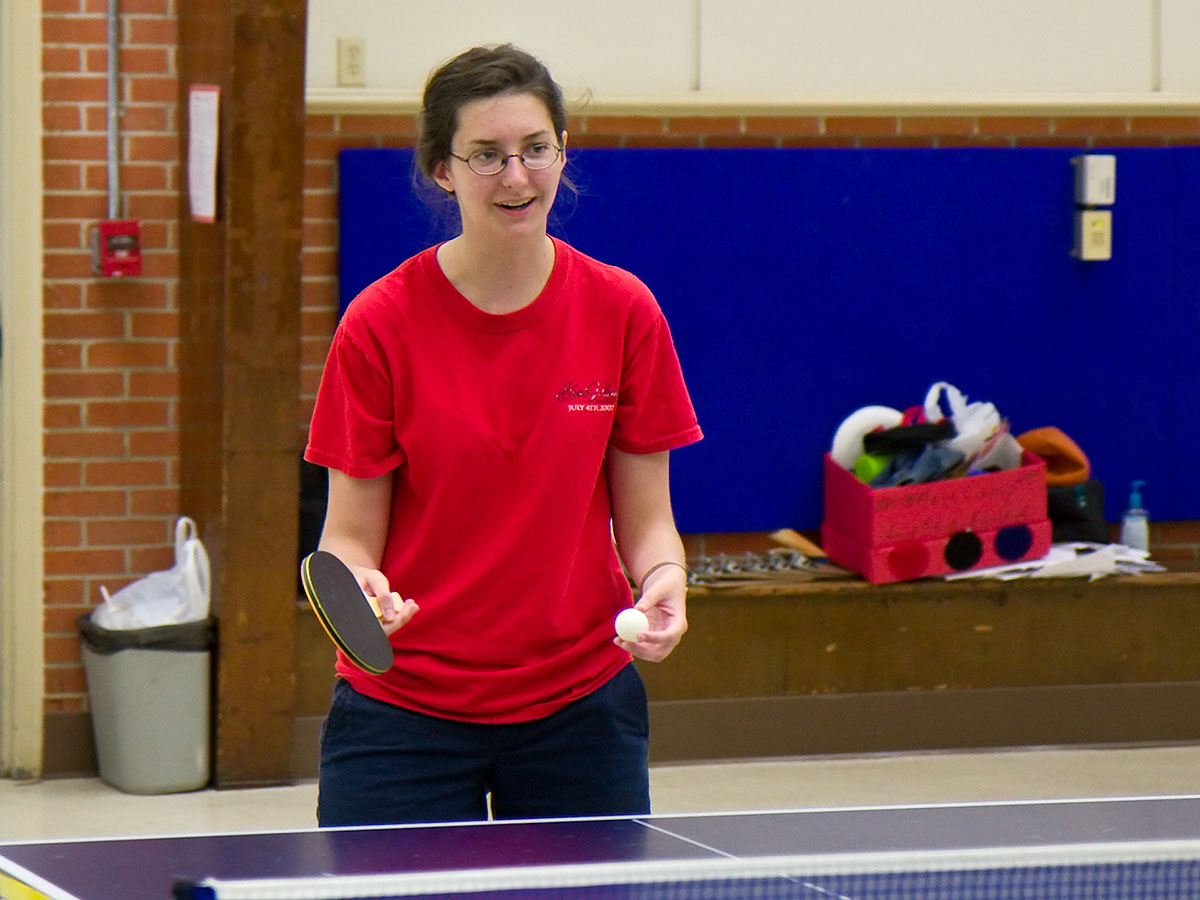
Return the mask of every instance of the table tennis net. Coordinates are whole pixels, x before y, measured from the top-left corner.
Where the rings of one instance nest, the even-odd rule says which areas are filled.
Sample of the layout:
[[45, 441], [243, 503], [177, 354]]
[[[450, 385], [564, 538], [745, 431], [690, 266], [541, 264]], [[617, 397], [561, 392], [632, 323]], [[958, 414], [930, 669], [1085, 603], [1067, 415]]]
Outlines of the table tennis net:
[[176, 887], [177, 900], [463, 900], [888, 900], [1200, 900], [1200, 843], [1189, 841], [1151, 844], [1113, 844], [919, 853], [859, 854], [524, 867], [300, 879], [210, 880]]

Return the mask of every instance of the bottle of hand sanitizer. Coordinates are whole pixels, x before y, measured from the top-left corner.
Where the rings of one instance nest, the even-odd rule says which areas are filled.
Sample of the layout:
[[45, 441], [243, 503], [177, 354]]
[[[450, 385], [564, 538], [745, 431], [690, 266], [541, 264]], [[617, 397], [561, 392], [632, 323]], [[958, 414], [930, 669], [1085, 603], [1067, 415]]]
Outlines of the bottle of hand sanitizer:
[[1141, 488], [1146, 482], [1136, 479], [1133, 483], [1128, 507], [1123, 516], [1121, 532], [1121, 540], [1124, 545], [1134, 549], [1149, 550], [1149, 536], [1148, 513], [1142, 506]]

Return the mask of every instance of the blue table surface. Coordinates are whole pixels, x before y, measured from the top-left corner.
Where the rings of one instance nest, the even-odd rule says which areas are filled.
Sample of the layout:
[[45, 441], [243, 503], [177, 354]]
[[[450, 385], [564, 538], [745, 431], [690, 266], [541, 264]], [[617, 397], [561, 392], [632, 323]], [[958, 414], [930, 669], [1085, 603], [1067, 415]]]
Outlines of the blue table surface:
[[874, 807], [629, 818], [563, 820], [104, 839], [0, 844], [0, 872], [34, 884], [49, 897], [86, 899], [120, 897], [130, 900], [164, 900], [176, 879], [315, 878], [330, 874], [367, 875], [523, 866], [745, 858], [798, 854], [825, 854], [1031, 847], [1118, 842], [1200, 841], [1200, 795], [1162, 798]]

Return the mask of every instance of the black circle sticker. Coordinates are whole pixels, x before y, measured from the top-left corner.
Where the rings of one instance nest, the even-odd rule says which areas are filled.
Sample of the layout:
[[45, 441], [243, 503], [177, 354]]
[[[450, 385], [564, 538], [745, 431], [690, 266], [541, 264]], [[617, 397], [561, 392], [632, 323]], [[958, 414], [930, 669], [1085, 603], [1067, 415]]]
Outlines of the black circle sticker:
[[944, 559], [951, 568], [960, 571], [968, 569], [977, 564], [982, 556], [983, 548], [981, 540], [973, 531], [960, 531], [950, 537], [944, 550]]

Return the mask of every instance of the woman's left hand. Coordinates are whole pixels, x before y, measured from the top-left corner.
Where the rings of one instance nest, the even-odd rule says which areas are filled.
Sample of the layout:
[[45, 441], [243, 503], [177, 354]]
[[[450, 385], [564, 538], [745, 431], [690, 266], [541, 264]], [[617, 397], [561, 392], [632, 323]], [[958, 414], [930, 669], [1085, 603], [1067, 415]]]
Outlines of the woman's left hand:
[[619, 637], [614, 638], [614, 643], [637, 658], [652, 662], [662, 662], [679, 643], [687, 629], [686, 610], [687, 575], [685, 570], [678, 566], [668, 566], [652, 574], [635, 606], [647, 616], [650, 628], [635, 642], [626, 641]]

